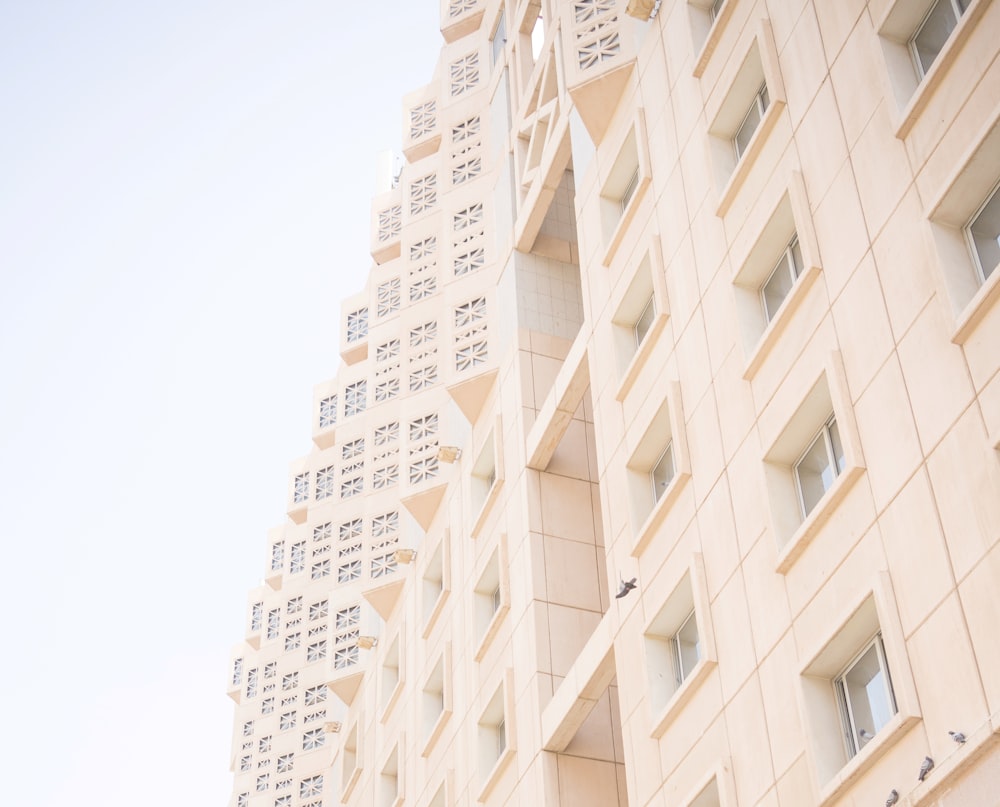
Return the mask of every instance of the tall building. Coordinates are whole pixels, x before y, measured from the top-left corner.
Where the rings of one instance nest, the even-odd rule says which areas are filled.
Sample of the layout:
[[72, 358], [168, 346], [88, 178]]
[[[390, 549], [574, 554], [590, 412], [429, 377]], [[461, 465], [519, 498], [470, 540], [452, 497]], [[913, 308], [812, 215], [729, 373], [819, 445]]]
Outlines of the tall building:
[[316, 389], [311, 451], [290, 470], [287, 522], [271, 531], [263, 584], [250, 593], [247, 632], [234, 654], [229, 693], [236, 703], [231, 807], [522, 805], [700, 807], [1000, 804], [1000, 199], [1000, 1], [945, 0], [441, 0], [442, 52], [432, 81], [404, 99], [404, 163], [372, 205], [371, 266], [365, 288], [343, 304], [341, 370]]

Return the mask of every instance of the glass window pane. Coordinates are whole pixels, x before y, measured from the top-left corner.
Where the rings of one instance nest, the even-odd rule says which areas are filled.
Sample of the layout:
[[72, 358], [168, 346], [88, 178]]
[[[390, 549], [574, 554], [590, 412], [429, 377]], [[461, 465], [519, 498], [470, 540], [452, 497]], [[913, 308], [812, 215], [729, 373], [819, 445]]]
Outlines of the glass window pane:
[[737, 158], [741, 157], [745, 151], [747, 146], [760, 122], [761, 118], [761, 111], [758, 97], [755, 97], [751, 105], [746, 117], [736, 133], [734, 140], [734, 145], [736, 150]]
[[635, 170], [629, 180], [623, 192], [620, 202], [622, 210], [625, 210], [634, 195], [638, 185], [639, 177], [639, 167], [636, 166]]
[[992, 196], [969, 226], [968, 230], [975, 249], [984, 280], [990, 276], [1000, 262], [1000, 194], [995, 189]]
[[802, 272], [804, 265], [800, 244], [796, 235], [792, 240], [789, 246], [789, 252], [791, 257], [795, 278]]
[[816, 438], [797, 465], [795, 470], [801, 496], [801, 502], [804, 516], [808, 515], [832, 484], [837, 472], [832, 466], [827, 448], [825, 434], [821, 432]]
[[654, 298], [651, 295], [635, 323], [634, 327], [635, 339], [637, 348], [641, 344], [649, 331], [651, 327], [656, 314]]
[[672, 441], [667, 446], [654, 467], [650, 470], [650, 477], [652, 485], [654, 502], [658, 501], [668, 486], [674, 475], [674, 465], [672, 453]]
[[782, 257], [761, 289], [762, 300], [766, 320], [771, 321], [794, 284], [794, 277], [789, 268], [788, 252], [786, 252]]
[[827, 427], [830, 439], [834, 462], [834, 469], [835, 475], [839, 474], [845, 467], [845, 459], [843, 446], [839, 435], [839, 431], [836, 420], [834, 419], [829, 422]]
[[678, 681], [684, 681], [698, 662], [700, 655], [700, 648], [697, 624], [694, 612], [692, 611], [674, 637], [675, 659], [677, 666], [676, 672]]
[[889, 722], [895, 711], [889, 695], [888, 683], [881, 661], [876, 644], [873, 643], [869, 648], [844, 676], [844, 688], [854, 722], [853, 727], [858, 747], [862, 746]]
[[913, 38], [912, 42], [913, 52], [918, 64], [921, 75], [926, 74], [957, 24], [957, 16], [950, 0], [937, 0]]

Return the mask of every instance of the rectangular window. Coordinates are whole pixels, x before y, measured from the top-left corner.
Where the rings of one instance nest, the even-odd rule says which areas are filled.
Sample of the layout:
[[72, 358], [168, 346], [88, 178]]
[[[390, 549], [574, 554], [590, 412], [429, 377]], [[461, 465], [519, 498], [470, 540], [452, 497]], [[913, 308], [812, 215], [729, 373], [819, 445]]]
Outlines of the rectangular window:
[[654, 296], [651, 294], [646, 304], [633, 325], [633, 331], [635, 338], [635, 345], [637, 349], [641, 345], [653, 324], [656, 314], [656, 308]]
[[845, 455], [835, 417], [831, 417], [824, 425], [795, 465], [795, 477], [798, 490], [801, 514], [804, 519], [809, 514], [845, 467]]
[[506, 34], [505, 15], [502, 10], [498, 22], [491, 44], [491, 64], [496, 65], [501, 59], [504, 46], [506, 42]]
[[737, 130], [733, 139], [733, 143], [738, 161], [745, 152], [753, 135], [758, 127], [769, 105], [769, 97], [766, 83], [763, 83], [755, 96], [742, 122]]
[[690, 674], [700, 658], [700, 645], [697, 622], [693, 608], [671, 640], [675, 677], [678, 684], [682, 683]]
[[994, 188], [984, 204], [974, 215], [966, 230], [967, 236], [981, 280], [985, 282], [1000, 263], [1000, 192], [1000, 183]]
[[774, 317], [793, 286], [803, 268], [803, 260], [801, 250], [797, 236], [793, 237], [760, 290], [760, 295], [766, 321], [770, 322]]
[[877, 634], [866, 647], [835, 680], [835, 688], [841, 713], [849, 758], [855, 756], [891, 719], [897, 711], [881, 635]]
[[674, 477], [675, 471], [672, 440], [670, 441], [649, 473], [654, 503], [658, 501]]
[[637, 164], [625, 187], [620, 201], [622, 211], [624, 211], [633, 197], [638, 187], [639, 181], [639, 166]]
[[969, 0], [937, 0], [915, 32], [909, 43], [911, 53], [918, 75], [921, 79], [930, 69], [933, 62], [941, 51], [968, 5]]

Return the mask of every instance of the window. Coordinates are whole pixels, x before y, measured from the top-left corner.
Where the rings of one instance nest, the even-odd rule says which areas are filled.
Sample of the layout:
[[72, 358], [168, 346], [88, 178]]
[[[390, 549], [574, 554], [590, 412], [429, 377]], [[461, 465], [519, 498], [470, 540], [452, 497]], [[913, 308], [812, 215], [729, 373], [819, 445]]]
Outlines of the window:
[[984, 282], [989, 278], [1000, 262], [1000, 192], [1000, 183], [994, 187], [985, 203], [976, 213], [966, 228], [966, 234], [974, 257], [980, 280]]
[[625, 469], [633, 533], [635, 537], [634, 554], [639, 554], [649, 542], [676, 500], [690, 474], [679, 384], [675, 381], [661, 382], [657, 383], [661, 391], [665, 388], [665, 398], [643, 430], [641, 421], [632, 426], [626, 442], [634, 447]]
[[487, 435], [471, 470], [470, 489], [474, 520], [469, 533], [475, 538], [480, 535], [486, 523], [493, 502], [498, 498], [503, 478], [503, 467], [502, 446], [498, 440], [498, 435], [503, 435], [499, 415], [494, 426]]
[[446, 529], [437, 547], [432, 551], [422, 576], [422, 611], [424, 623], [423, 634], [425, 638], [430, 634], [442, 609], [450, 589], [450, 577], [447, 562], [450, 537], [450, 531]]
[[622, 211], [624, 212], [635, 193], [638, 187], [639, 181], [639, 168], [637, 164], [622, 193], [620, 203]]
[[422, 687], [421, 700], [421, 719], [424, 741], [422, 756], [429, 756], [446, 723], [452, 712], [450, 680], [451, 666], [451, 645], [446, 641], [443, 653], [438, 659]]
[[691, 673], [700, 658], [700, 643], [695, 613], [693, 609], [671, 640], [671, 644], [674, 666], [674, 673], [678, 684], [682, 683]]
[[878, 633], [862, 652], [848, 666], [835, 682], [835, 687], [842, 718], [848, 756], [853, 757], [885, 726], [897, 712], [881, 637]]
[[645, 126], [643, 110], [639, 109], [635, 120], [623, 135], [613, 163], [601, 181], [600, 200], [600, 210], [603, 238], [606, 249], [602, 262], [606, 266], [610, 266], [650, 181], [648, 157], [644, 138]]
[[479, 644], [475, 654], [475, 661], [482, 660], [505, 615], [509, 609], [509, 583], [507, 577], [506, 544], [503, 535], [500, 542], [489, 558], [474, 588], [475, 626]]
[[654, 503], [658, 501], [669, 485], [675, 474], [673, 454], [673, 445], [671, 440], [667, 445], [649, 474], [652, 490], [652, 498]]
[[736, 131], [733, 142], [737, 160], [742, 157], [753, 135], [756, 131], [769, 105], [769, 97], [766, 83], [764, 83], [757, 92], [742, 122]]
[[399, 779], [399, 750], [397, 746], [392, 749], [380, 773], [376, 786], [376, 792], [375, 807], [395, 807], [399, 798], [401, 789]]
[[805, 518], [810, 513], [845, 467], [845, 455], [835, 417], [831, 416], [820, 430], [802, 456], [795, 464], [795, 477], [802, 517]]
[[[827, 524], [865, 470], [860, 442], [842, 359], [838, 351], [827, 354], [802, 355], [797, 361], [799, 366], [789, 375], [783, 395], [786, 414], [778, 414], [762, 436], [762, 445], [769, 446], [764, 455], [764, 471], [772, 531], [779, 550], [777, 571], [784, 575]], [[817, 374], [816, 364], [823, 365]]]
[[613, 345], [619, 378], [619, 386], [615, 394], [616, 400], [623, 401], [640, 377], [651, 379], [656, 377], [656, 373], [642, 374], [647, 362], [667, 321], [667, 307], [666, 289], [658, 239], [653, 238], [649, 249], [642, 253], [627, 285], [616, 291], [611, 301], [614, 311], [612, 322]]
[[909, 41], [910, 51], [919, 77], [922, 78], [928, 71], [958, 23], [959, 19], [968, 6], [970, 0], [938, 0], [933, 5]]
[[689, 565], [678, 572], [680, 576], [666, 600], [643, 630], [643, 641], [652, 723], [652, 736], [660, 737], [688, 701], [716, 663], [714, 637], [712, 631], [702, 555], [694, 554]]
[[382, 720], [384, 721], [397, 701], [402, 689], [403, 678], [401, 663], [403, 656], [401, 652], [401, 639], [398, 634], [387, 650], [382, 664], [381, 675], [380, 705], [383, 711]]
[[360, 750], [358, 726], [356, 722], [348, 732], [341, 755], [341, 780], [342, 784], [341, 801], [346, 802], [349, 798], [361, 774], [362, 764]]
[[[755, 196], [766, 182], [747, 183], [770, 139], [769, 134], [776, 124], [785, 105], [785, 96], [777, 50], [770, 24], [765, 18], [756, 24], [757, 32], [743, 56], [738, 53], [727, 53], [723, 72], [706, 98], [705, 111], [709, 126], [709, 145], [715, 184], [719, 196], [715, 215], [725, 218], [743, 189]], [[719, 44], [716, 34], [722, 31], [724, 20], [732, 14], [727, 9], [735, 4], [726, 3], [720, 8], [719, 21], [712, 26], [703, 57]], [[746, 199], [743, 204], [756, 204], [756, 199]], [[708, 11], [706, 7], [702, 14], [708, 20]]]
[[285, 730], [294, 728], [296, 724], [296, 711], [291, 711], [280, 715], [279, 722], [279, 730]]
[[635, 339], [635, 347], [638, 348], [642, 343], [652, 327], [656, 314], [656, 308], [654, 296], [651, 294], [635, 322], [632, 329]]
[[495, 32], [491, 41], [491, 64], [496, 65], [501, 59], [503, 52], [504, 45], [506, 44], [506, 32], [505, 13], [501, 11]]
[[717, 19], [720, 11], [726, 0], [714, 0], [709, 10], [711, 18], [713, 22]]
[[797, 236], [794, 236], [788, 245], [769, 276], [760, 289], [760, 296], [765, 318], [767, 322], [771, 321], [794, 285], [803, 268], [803, 257]]
[[512, 671], [508, 669], [504, 674], [504, 679], [496, 689], [478, 720], [476, 753], [478, 758], [478, 770], [483, 783], [477, 800], [484, 801], [502, 774], [513, 754], [514, 748], [512, 727], [506, 722], [508, 713], [506, 701], [511, 685]]
[[825, 621], [837, 626], [827, 632], [805, 638], [800, 651], [809, 660], [801, 669], [799, 678], [804, 734], [812, 752], [820, 802], [833, 803], [847, 785], [858, 780], [888, 749], [907, 736], [907, 729], [920, 721], [919, 705], [889, 572], [877, 572], [870, 589], [845, 602], [839, 597], [830, 598], [830, 613], [825, 614]]

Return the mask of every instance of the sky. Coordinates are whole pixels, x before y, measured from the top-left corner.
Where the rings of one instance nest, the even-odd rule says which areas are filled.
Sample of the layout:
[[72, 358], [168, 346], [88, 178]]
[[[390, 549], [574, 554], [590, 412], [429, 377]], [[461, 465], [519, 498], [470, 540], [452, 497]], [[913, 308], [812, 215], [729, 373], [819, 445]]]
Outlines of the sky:
[[283, 522], [289, 463], [310, 449], [312, 386], [337, 373], [340, 299], [361, 289], [369, 268], [368, 225], [378, 151], [400, 149], [403, 94], [431, 80], [440, 43], [437, 0], [384, 0], [379, 4], [321, 0], [0, 0], [0, 507], [6, 563], [0, 603], [6, 629], [0, 676], [4, 696], [3, 804], [39, 807], [225, 805], [232, 787], [229, 760], [233, 705], [225, 694], [230, 648], [243, 636], [247, 593], [263, 576], [266, 529]]

